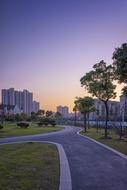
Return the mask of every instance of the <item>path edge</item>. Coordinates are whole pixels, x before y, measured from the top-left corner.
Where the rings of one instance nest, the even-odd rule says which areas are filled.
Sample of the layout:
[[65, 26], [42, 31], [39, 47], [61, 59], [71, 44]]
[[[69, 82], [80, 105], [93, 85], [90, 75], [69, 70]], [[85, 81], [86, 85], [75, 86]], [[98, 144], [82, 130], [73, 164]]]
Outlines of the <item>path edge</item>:
[[111, 151], [117, 155], [118, 155], [123, 158], [127, 160], [127, 156], [124, 154], [110, 147], [95, 140], [89, 137], [85, 136], [79, 133], [84, 130], [82, 129], [77, 132], [78, 135], [83, 137], [103, 147], [104, 147], [104, 148], [109, 150], [110, 151]]
[[0, 144], [1, 145], [12, 144], [21, 143], [36, 142], [45, 143], [52, 144], [56, 145], [56, 146], [58, 150], [60, 162], [60, 179], [59, 190], [72, 190], [72, 186], [71, 175], [70, 169], [67, 157], [63, 147], [61, 144], [52, 142], [50, 141], [20, 141], [16, 142], [9, 142]]

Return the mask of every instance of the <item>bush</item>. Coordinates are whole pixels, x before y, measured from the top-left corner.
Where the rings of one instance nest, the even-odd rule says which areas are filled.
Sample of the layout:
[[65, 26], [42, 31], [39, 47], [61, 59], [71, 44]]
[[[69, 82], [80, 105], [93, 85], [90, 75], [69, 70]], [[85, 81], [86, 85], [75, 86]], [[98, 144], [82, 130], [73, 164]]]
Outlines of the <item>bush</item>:
[[18, 126], [22, 128], [28, 128], [29, 127], [29, 123], [27, 122], [18, 122], [17, 125]]
[[3, 129], [3, 125], [0, 124], [0, 129]]
[[125, 127], [124, 128], [123, 133], [125, 138], [127, 138], [127, 126]]
[[55, 120], [54, 120], [50, 118], [41, 118], [39, 123], [38, 121], [38, 123], [39, 126], [45, 126], [43, 125], [47, 126], [50, 125], [55, 126], [56, 124]]

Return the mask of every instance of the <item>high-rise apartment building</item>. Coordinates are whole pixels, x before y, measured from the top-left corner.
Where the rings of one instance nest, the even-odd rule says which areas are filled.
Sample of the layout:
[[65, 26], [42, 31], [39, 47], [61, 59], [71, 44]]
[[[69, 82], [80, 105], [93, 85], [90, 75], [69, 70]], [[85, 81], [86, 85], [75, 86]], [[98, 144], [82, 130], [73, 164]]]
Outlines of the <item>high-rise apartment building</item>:
[[6, 89], [2, 89], [2, 104], [7, 105], [9, 104], [8, 99], [8, 90]]
[[40, 107], [39, 102], [33, 101], [33, 104], [32, 111], [36, 113], [39, 111]]
[[15, 93], [14, 88], [10, 88], [8, 91], [8, 104], [13, 106], [14, 104], [15, 106]]
[[32, 93], [27, 90], [19, 91], [15, 91], [14, 88], [9, 88], [11, 89], [2, 89], [2, 104], [4, 105], [8, 105], [12, 106], [13, 105], [17, 105], [21, 111], [21, 112], [29, 114], [31, 114], [33, 107], [33, 93]]

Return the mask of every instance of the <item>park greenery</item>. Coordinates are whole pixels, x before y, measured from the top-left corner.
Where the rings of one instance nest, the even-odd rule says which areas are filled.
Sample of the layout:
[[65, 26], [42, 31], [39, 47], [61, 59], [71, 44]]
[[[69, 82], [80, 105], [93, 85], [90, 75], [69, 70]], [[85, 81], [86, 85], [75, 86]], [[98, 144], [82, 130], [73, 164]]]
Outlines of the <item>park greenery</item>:
[[[114, 81], [116, 81], [119, 83], [123, 83], [124, 85], [123, 89], [122, 90], [123, 95], [127, 95], [127, 43], [125, 43], [121, 45], [122, 46], [114, 50], [112, 60], [113, 58], [113, 64], [109, 65], [103, 60], [93, 66], [92, 70], [87, 73], [80, 79], [81, 85], [83, 88], [84, 86], [88, 93], [102, 101], [105, 107], [106, 116], [105, 119], [105, 129], [104, 138], [107, 139], [108, 137], [108, 130], [109, 112], [108, 101], [115, 98], [116, 97], [116, 93], [115, 91], [116, 85], [114, 85]], [[74, 102], [74, 109], [73, 109], [75, 113], [75, 125], [76, 123], [76, 116], [77, 110], [83, 114], [83, 113], [87, 113], [87, 106], [84, 102], [86, 97], [82, 98], [80, 98], [75, 101]], [[84, 114], [84, 126], [87, 126], [86, 125], [86, 116]], [[118, 130], [121, 138], [123, 131]], [[86, 132], [86, 127], [85, 127], [83, 132]], [[88, 112], [89, 113], [93, 110], [89, 111]]]
[[42, 189], [47, 190], [51, 189], [52, 190], [57, 190], [59, 187], [59, 157], [57, 149], [54, 145], [42, 143], [29, 142], [27, 143], [19, 143], [7, 145], [0, 145], [0, 152], [2, 156], [0, 158], [0, 189], [7, 190], [11, 189], [30, 190], [38, 190]]
[[80, 79], [81, 85], [85, 87], [92, 96], [94, 96], [100, 99], [104, 104], [106, 112], [105, 127], [105, 138], [107, 138], [107, 132], [109, 116], [108, 103], [108, 102], [111, 98], [115, 98], [116, 97], [116, 93], [114, 91], [116, 87], [113, 83], [114, 77], [113, 68], [111, 65], [107, 65], [103, 60], [93, 66], [93, 70], [88, 73], [87, 73]]
[[127, 95], [127, 43], [123, 43], [125, 44], [122, 44], [120, 48], [116, 48], [113, 54], [113, 58], [112, 56], [113, 61], [113, 65], [115, 69], [115, 72], [114, 72], [116, 80], [120, 83], [124, 83], [125, 85], [122, 90], [123, 92], [123, 94]]
[[57, 125], [54, 127], [53, 127], [50, 125], [46, 126], [44, 125], [40, 127], [39, 125], [38, 127], [38, 124], [34, 122], [34, 123], [29, 122], [29, 127], [24, 127], [18, 126], [16, 122], [4, 122], [2, 126], [4, 127], [1, 129], [0, 130], [0, 138], [11, 137], [17, 136], [32, 135], [37, 134], [41, 134], [45, 133], [58, 131], [64, 129], [61, 126]]
[[83, 113], [84, 121], [84, 132], [86, 132], [86, 120], [88, 119], [89, 122], [89, 113], [95, 111], [94, 102], [93, 98], [87, 96], [83, 98], [79, 97], [77, 97], [75, 101], [75, 109], [78, 110], [82, 115]]

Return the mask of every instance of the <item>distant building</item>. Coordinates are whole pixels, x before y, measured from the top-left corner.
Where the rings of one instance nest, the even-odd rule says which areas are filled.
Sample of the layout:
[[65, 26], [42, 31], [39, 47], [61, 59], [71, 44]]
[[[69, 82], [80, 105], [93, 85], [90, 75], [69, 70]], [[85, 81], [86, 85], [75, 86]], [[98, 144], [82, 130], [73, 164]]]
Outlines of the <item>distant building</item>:
[[37, 113], [39, 111], [40, 107], [39, 102], [33, 101], [32, 109], [32, 113], [33, 112]]
[[5, 114], [5, 115], [8, 114], [20, 114], [21, 112], [21, 111], [17, 105], [5, 105], [1, 104], [0, 107], [0, 115]]
[[[106, 115], [105, 105], [104, 104], [101, 100], [97, 99], [94, 99], [94, 103], [96, 111], [95, 112], [91, 112], [89, 118], [90, 116], [90, 119], [94, 120], [98, 119], [99, 120], [104, 120]], [[120, 102], [110, 100], [108, 101], [109, 115], [109, 120], [115, 120], [119, 118], [120, 114]]]
[[124, 121], [126, 119], [127, 121], [127, 97], [123, 95], [121, 96], [120, 97], [120, 111], [122, 115], [123, 113]]
[[9, 105], [8, 90], [6, 89], [2, 89], [2, 104], [7, 105]]
[[69, 112], [69, 108], [66, 106], [58, 106], [57, 108], [57, 112], [61, 113], [63, 117], [68, 117]]
[[[20, 110], [20, 112], [22, 112], [30, 115], [33, 110], [33, 93], [29, 92], [28, 90], [18, 91], [16, 90], [15, 92], [14, 88], [9, 88], [11, 89], [2, 89], [2, 105], [12, 106], [16, 106], [17, 105]], [[38, 110], [38, 106], [40, 105], [36, 104], [36, 107], [34, 104], [34, 108], [37, 110]]]

